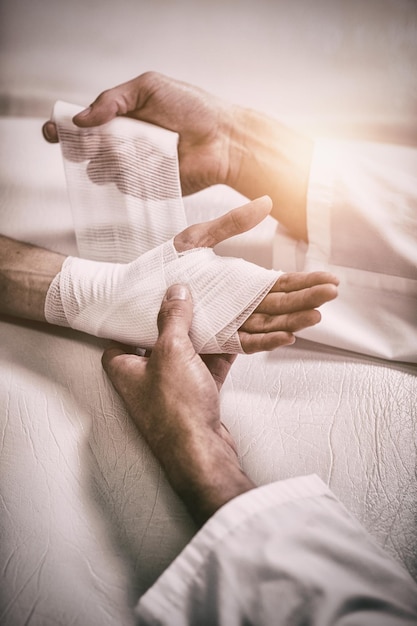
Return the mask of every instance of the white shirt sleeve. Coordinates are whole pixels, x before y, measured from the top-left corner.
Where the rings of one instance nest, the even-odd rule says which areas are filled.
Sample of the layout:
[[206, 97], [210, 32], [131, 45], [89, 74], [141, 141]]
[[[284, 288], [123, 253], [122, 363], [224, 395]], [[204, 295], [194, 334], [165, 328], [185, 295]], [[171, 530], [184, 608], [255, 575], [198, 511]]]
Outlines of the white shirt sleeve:
[[322, 269], [332, 271], [340, 277], [339, 299], [323, 307], [322, 324], [299, 334], [307, 339], [383, 358], [417, 363], [417, 148], [361, 142], [317, 141], [315, 147], [310, 176], [307, 202], [308, 246], [292, 242], [278, 230], [274, 247], [274, 266], [287, 271], [312, 271]]
[[252, 624], [258, 626], [302, 625], [307, 623], [318, 626], [341, 624], [345, 626], [360, 625], [391, 626], [402, 624], [417, 624], [417, 586], [407, 572], [377, 545], [316, 475], [278, 482], [252, 490], [231, 501], [215, 514], [153, 586], [140, 600], [136, 610], [140, 625], [157, 624], [171, 626]]

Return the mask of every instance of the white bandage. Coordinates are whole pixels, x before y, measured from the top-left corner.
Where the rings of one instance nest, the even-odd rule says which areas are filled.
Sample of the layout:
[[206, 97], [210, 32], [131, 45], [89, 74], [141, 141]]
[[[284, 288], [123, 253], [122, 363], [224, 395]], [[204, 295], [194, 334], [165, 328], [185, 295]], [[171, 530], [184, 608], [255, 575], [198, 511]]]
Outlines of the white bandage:
[[58, 101], [55, 105], [52, 117], [57, 127], [63, 159], [78, 249], [81, 257], [102, 261], [127, 262], [173, 237], [187, 226], [180, 188], [177, 150], [178, 134], [140, 121], [119, 117], [104, 125], [92, 128], [79, 128], [72, 123], [72, 117], [81, 111], [80, 107]]
[[180, 254], [176, 252], [172, 241], [168, 241], [128, 264], [105, 263], [70, 257], [66, 259], [60, 273], [54, 280], [48, 292], [45, 311], [48, 322], [68, 326], [96, 336], [109, 338], [145, 348], [152, 348], [157, 338], [157, 315], [165, 292], [168, 286], [175, 283], [187, 283], [191, 291], [194, 307], [194, 313], [190, 336], [196, 351], [201, 353], [242, 352], [237, 330], [266, 295], [277, 277], [277, 273], [237, 259], [219, 257], [209, 247]]
[[280, 274], [239, 259], [219, 257], [209, 248], [177, 253], [171, 238], [187, 226], [180, 192], [177, 155], [177, 134], [125, 118], [119, 118], [103, 126], [90, 129], [79, 129], [71, 121], [72, 116], [79, 111], [78, 107], [57, 103], [54, 113], [63, 154], [70, 200], [79, 250], [84, 259], [69, 257], [49, 288], [45, 305], [45, 317], [51, 323], [67, 326], [95, 335], [146, 348], [152, 348], [157, 338], [157, 316], [166, 288], [175, 282], [188, 284], [193, 298], [194, 314], [190, 335], [196, 350], [201, 353], [242, 352], [237, 331], [266, 295]]

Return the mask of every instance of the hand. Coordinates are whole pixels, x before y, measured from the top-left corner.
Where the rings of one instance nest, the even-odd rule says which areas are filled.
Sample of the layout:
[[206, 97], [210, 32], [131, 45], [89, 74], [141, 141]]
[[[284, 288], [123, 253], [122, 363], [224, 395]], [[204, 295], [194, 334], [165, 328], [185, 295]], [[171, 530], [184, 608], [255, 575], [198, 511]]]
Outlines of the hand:
[[[154, 72], [147, 72], [134, 79], [101, 93], [89, 108], [74, 117], [74, 123], [81, 127], [96, 126], [107, 122], [120, 114], [164, 127], [179, 134], [178, 150], [181, 186], [184, 196], [215, 184], [226, 184], [250, 199], [267, 194], [273, 199], [272, 216], [284, 225], [294, 237], [308, 241], [306, 209], [306, 200], [310, 168], [313, 151], [313, 140], [277, 121], [249, 109], [228, 104], [198, 88]], [[59, 141], [54, 123], [48, 120], [42, 128], [46, 140], [53, 142]]]
[[162, 303], [158, 318], [159, 337], [149, 358], [126, 353], [118, 347], [110, 347], [103, 355], [102, 363], [112, 383], [124, 401], [130, 414], [144, 438], [163, 467], [171, 484], [182, 499], [196, 522], [201, 525], [221, 506], [230, 499], [254, 486], [240, 468], [233, 439], [220, 420], [219, 392], [235, 357], [231, 355], [207, 355], [204, 362], [195, 352], [189, 337], [192, 315], [192, 302], [188, 289], [181, 285], [173, 285], [168, 290]]
[[[190, 194], [214, 184], [223, 183], [227, 184], [232, 175], [231, 159], [229, 159], [231, 142], [231, 129], [233, 125], [233, 107], [198, 88], [153, 72], [147, 72], [132, 80], [105, 91], [99, 95], [89, 108], [74, 117], [74, 123], [81, 127], [89, 127], [103, 124], [118, 116], [123, 115], [164, 127], [179, 134], [179, 143], [178, 147], [181, 185], [184, 195]], [[49, 120], [43, 126], [44, 137], [51, 142], [58, 142], [56, 126]]]
[[[311, 273], [290, 273], [282, 275], [276, 282], [270, 292], [237, 332], [243, 349], [248, 354], [261, 351], [273, 350], [281, 346], [292, 344], [295, 340], [293, 333], [321, 322], [321, 314], [316, 308], [337, 297], [338, 278], [327, 272], [313, 272]], [[174, 245], [179, 252], [198, 247], [212, 247], [226, 239], [249, 230], [265, 218], [271, 210], [271, 201], [267, 196], [235, 209], [217, 219], [188, 227], [174, 238]]]
[[[152, 348], [156, 340], [156, 304], [163, 296], [165, 282], [163, 264], [164, 254], [170, 259], [170, 282], [184, 282], [188, 280], [199, 305], [195, 313], [196, 327], [193, 323], [192, 336], [197, 349], [202, 352], [239, 351], [236, 340], [226, 349], [209, 346], [210, 341], [235, 319], [229, 315], [214, 330], [208, 331], [205, 305], [201, 304], [209, 292], [200, 290], [201, 283], [205, 284], [208, 265], [216, 266], [216, 275], [219, 279], [234, 276], [231, 287], [233, 298], [233, 284], [239, 292], [247, 287], [241, 265], [232, 259], [223, 259], [208, 251], [200, 253], [205, 257], [205, 264], [199, 264], [199, 258], [175, 256], [170, 241], [127, 264], [103, 263], [70, 257], [63, 264], [59, 280], [54, 280], [48, 294], [45, 317], [49, 323], [63, 324], [96, 336], [111, 338], [131, 345]], [[330, 274], [318, 272], [305, 275], [291, 274], [278, 279], [268, 294], [240, 328], [235, 327], [220, 342], [221, 347], [237, 330], [243, 351], [249, 353], [273, 349], [294, 342], [293, 331], [319, 322], [320, 314], [313, 308], [337, 296], [337, 279]], [[188, 227], [174, 238], [174, 246], [179, 253], [193, 248], [208, 247], [251, 228], [269, 213], [272, 203], [267, 196], [235, 209], [217, 219]], [[252, 277], [251, 299], [274, 280], [270, 273], [252, 266], [248, 270]], [[139, 327], [131, 320], [143, 320]], [[258, 290], [253, 292], [254, 280]], [[211, 295], [211, 305], [216, 304]]]
[[315, 308], [337, 297], [338, 278], [329, 272], [316, 272], [306, 273], [297, 272], [284, 274], [280, 276], [266, 297], [239, 329], [239, 338], [244, 351], [249, 354], [256, 352], [276, 349], [281, 346], [294, 344], [295, 340], [293, 333], [318, 324], [321, 320], [321, 313]]

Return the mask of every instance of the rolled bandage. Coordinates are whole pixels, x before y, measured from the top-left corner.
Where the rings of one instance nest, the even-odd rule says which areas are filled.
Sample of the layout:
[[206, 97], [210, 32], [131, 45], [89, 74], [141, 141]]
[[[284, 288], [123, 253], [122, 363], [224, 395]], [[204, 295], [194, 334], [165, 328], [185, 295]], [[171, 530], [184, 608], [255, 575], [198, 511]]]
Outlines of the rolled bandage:
[[181, 253], [177, 252], [171, 240], [144, 254], [130, 264], [115, 264], [68, 257], [49, 288], [46, 300], [45, 313], [48, 322], [77, 329], [96, 336], [109, 338], [144, 348], [152, 348], [157, 338], [157, 316], [165, 291], [172, 283], [188, 284], [193, 299], [194, 311], [190, 336], [197, 353], [243, 352], [237, 331], [266, 295], [279, 275], [274, 271], [265, 269], [239, 259], [218, 256], [209, 248], [202, 248]]
[[83, 258], [105, 261], [122, 262], [132, 261], [145, 252], [165, 242], [187, 227], [180, 186], [177, 149], [178, 137], [176, 133], [140, 121], [119, 117], [104, 125], [92, 128], [79, 128], [73, 124], [72, 117], [83, 109], [78, 106], [58, 101], [55, 105], [52, 117], [57, 127], [67, 182], [67, 190], [70, 202], [79, 254]]
[[177, 151], [178, 135], [159, 127], [122, 117], [95, 128], [77, 128], [71, 118], [80, 111], [80, 107], [59, 102], [55, 106], [53, 116], [60, 140], [76, 237], [81, 258], [70, 257], [65, 262], [60, 273], [51, 284], [46, 298], [45, 315], [49, 322], [144, 348], [152, 348], [157, 338], [157, 315], [166, 289], [173, 283], [186, 283], [189, 287], [193, 298], [194, 314], [190, 336], [197, 352], [242, 352], [237, 331], [269, 291], [280, 274], [239, 259], [219, 257], [210, 249], [200, 249], [178, 254], [171, 239], [187, 226], [181, 194]]

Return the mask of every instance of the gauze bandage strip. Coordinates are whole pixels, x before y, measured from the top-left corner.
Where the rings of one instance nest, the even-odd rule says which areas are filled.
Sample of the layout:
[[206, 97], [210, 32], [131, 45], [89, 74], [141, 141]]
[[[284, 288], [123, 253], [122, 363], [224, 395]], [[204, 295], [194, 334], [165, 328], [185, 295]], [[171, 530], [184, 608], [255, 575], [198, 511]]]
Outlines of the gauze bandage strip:
[[67, 258], [60, 273], [53, 282], [47, 294], [46, 310], [47, 322], [64, 325], [98, 336], [109, 338], [145, 348], [152, 348], [157, 338], [157, 316], [163, 296], [168, 286], [175, 283], [187, 283], [191, 291], [194, 307], [194, 313], [190, 336], [196, 351], [201, 353], [242, 352], [237, 330], [266, 295], [277, 278], [277, 273], [238, 259], [218, 257], [210, 248], [197, 249], [181, 254], [177, 253], [172, 241], [168, 241], [128, 264], [103, 263], [72, 257]]
[[180, 192], [176, 134], [151, 125], [121, 117], [103, 126], [81, 130], [72, 123], [72, 117], [80, 108], [57, 102], [54, 112], [63, 155], [69, 196], [80, 255], [85, 258], [69, 257], [49, 288], [45, 306], [45, 317], [51, 323], [67, 326], [95, 335], [146, 348], [152, 348], [157, 338], [157, 316], [166, 288], [175, 282], [188, 284], [193, 298], [194, 314], [190, 335], [196, 350], [202, 353], [243, 352], [237, 331], [266, 295], [278, 277], [278, 273], [238, 259], [220, 257], [207, 248], [178, 253], [171, 238], [187, 226]]
[[83, 109], [79, 107], [59, 101], [55, 105], [52, 117], [57, 127], [63, 159], [78, 248], [81, 258], [118, 262], [127, 262], [173, 237], [187, 226], [181, 195], [177, 153], [178, 134], [143, 122], [123, 118], [117, 118], [102, 126], [85, 129], [78, 128], [72, 122], [72, 117]]

